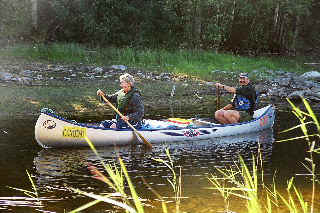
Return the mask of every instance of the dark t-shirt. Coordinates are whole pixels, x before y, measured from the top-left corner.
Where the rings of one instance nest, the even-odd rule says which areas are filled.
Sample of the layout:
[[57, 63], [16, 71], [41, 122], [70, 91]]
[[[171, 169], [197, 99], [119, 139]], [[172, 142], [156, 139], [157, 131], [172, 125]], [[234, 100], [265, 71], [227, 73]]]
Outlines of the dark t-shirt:
[[233, 107], [236, 107], [237, 105], [236, 101], [239, 99], [236, 99], [240, 96], [242, 96], [248, 99], [250, 103], [250, 107], [248, 110], [244, 110], [246, 111], [251, 115], [252, 115], [255, 108], [256, 94], [255, 88], [253, 84], [251, 83], [247, 84], [249, 85], [244, 85], [237, 88], [236, 87], [236, 92], [234, 98], [232, 99], [232, 103]]

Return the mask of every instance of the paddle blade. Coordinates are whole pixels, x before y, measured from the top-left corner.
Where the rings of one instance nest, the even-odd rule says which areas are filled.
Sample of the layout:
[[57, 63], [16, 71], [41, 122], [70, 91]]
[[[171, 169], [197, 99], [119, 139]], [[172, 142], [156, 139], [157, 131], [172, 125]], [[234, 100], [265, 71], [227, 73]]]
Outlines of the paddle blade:
[[139, 136], [139, 137], [143, 142], [144, 143], [150, 148], [152, 148], [152, 144], [143, 137], [141, 133], [138, 132], [138, 131], [134, 129], [135, 134]]

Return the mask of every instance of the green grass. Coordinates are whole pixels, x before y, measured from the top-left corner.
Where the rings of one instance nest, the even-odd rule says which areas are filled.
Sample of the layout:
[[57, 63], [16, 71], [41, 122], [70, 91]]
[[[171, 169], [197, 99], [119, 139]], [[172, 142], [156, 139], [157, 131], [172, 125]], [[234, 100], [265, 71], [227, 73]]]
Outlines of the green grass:
[[23, 57], [32, 60], [41, 60], [53, 62], [68, 63], [79, 63], [105, 65], [120, 64], [128, 66], [146, 69], [150, 69], [154, 71], [165, 72], [170, 72], [197, 76], [209, 80], [214, 80], [217, 75], [214, 75], [215, 72], [224, 77], [240, 72], [247, 72], [252, 73], [252, 77], [263, 77], [271, 74], [265, 72], [271, 70], [276, 71], [280, 70], [299, 73], [305, 72], [308, 68], [303, 65], [303, 58], [267, 57], [252, 57], [236, 56], [231, 54], [221, 53], [217, 53], [212, 51], [192, 50], [178, 50], [174, 51], [145, 49], [123, 48], [103, 48], [89, 49], [84, 46], [72, 43], [68, 44], [62, 44], [57, 43], [48, 45], [41, 44], [27, 45], [21, 45], [10, 49], [6, 54]]
[[90, 88], [84, 87], [39, 87], [25, 87], [14, 86], [10, 87], [1, 88], [0, 101], [0, 109], [2, 113], [18, 115], [31, 114], [39, 112], [41, 108], [45, 107], [50, 108], [58, 112], [91, 111], [95, 109], [99, 106], [99, 100], [97, 99], [95, 94], [96, 90], [94, 87]]

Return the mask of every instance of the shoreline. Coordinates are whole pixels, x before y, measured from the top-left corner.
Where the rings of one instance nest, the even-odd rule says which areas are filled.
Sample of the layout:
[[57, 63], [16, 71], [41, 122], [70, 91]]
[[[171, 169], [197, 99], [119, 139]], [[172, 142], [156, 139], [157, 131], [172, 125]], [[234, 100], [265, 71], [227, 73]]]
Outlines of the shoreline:
[[[128, 67], [124, 65], [101, 66], [78, 64], [57, 64], [38, 62], [29, 62], [25, 60], [16, 58], [12, 58], [8, 60], [2, 58], [0, 61], [5, 62], [0, 64], [0, 86], [1, 90], [0, 97], [0, 116], [3, 117], [15, 115], [24, 116], [33, 116], [39, 113], [41, 108], [52, 108], [58, 113], [76, 115], [95, 112], [97, 115], [109, 113], [112, 114], [112, 110], [107, 108], [101, 104], [96, 96], [96, 90], [99, 88], [110, 94], [120, 89], [118, 79], [120, 75], [126, 72], [132, 74], [135, 78], [137, 87], [141, 90], [147, 111], [155, 111], [161, 109], [165, 109], [169, 111], [173, 108], [205, 108], [205, 111], [215, 110], [216, 99], [214, 82], [210, 81], [206, 81], [196, 77], [183, 74], [176, 74], [168, 72], [157, 72]], [[315, 80], [305, 79], [296, 74], [282, 71], [269, 72], [269, 75], [253, 80], [257, 88], [262, 94], [260, 100], [264, 103], [271, 103], [281, 106], [288, 102], [284, 98], [289, 97], [295, 101], [299, 102], [300, 96], [306, 96], [307, 99], [314, 98], [309, 101], [316, 103], [320, 102], [320, 86], [319, 79]], [[225, 72], [218, 73], [217, 70], [213, 75], [217, 75], [219, 79], [225, 79], [223, 83], [232, 86], [237, 82], [237, 74], [227, 73], [228, 77], [224, 78]], [[221, 98], [221, 106], [228, 103], [232, 95], [222, 91]], [[309, 92], [309, 97], [305, 95]]]

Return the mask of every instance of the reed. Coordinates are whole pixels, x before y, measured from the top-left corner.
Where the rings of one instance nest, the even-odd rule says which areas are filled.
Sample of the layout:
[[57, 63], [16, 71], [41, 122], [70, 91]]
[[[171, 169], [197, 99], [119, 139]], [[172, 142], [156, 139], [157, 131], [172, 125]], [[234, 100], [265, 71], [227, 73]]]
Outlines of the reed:
[[38, 191], [34, 182], [31, 176], [27, 170], [26, 171], [27, 175], [32, 187], [32, 191], [30, 190], [28, 190], [12, 187], [9, 186], [7, 187], [18, 191], [24, 192], [23, 193], [29, 197], [30, 197], [37, 200], [39, 203], [39, 196]]
[[[225, 203], [226, 211], [229, 211], [229, 200], [231, 196], [234, 196], [245, 199], [247, 202], [247, 209], [249, 213], [262, 213], [264, 208], [262, 204], [259, 200], [258, 191], [258, 184], [260, 184], [258, 174], [259, 172], [257, 164], [258, 161], [253, 157], [252, 163], [253, 162], [251, 170], [247, 167], [242, 157], [240, 157], [240, 167], [236, 162], [234, 167], [221, 169], [217, 169], [219, 175], [212, 175], [208, 178], [211, 183], [214, 187], [211, 187], [211, 189], [218, 190], [224, 199]], [[266, 200], [270, 203], [270, 198]]]
[[175, 212], [178, 213], [180, 212], [180, 207], [182, 195], [182, 176], [181, 167], [179, 167], [179, 175], [176, 173], [174, 164], [172, 159], [168, 147], [166, 150], [166, 155], [168, 159], [167, 161], [163, 159], [158, 158], [156, 159], [152, 159], [154, 160], [165, 165], [170, 170], [172, 174], [172, 178], [167, 178], [168, 182], [169, 182], [172, 188], [174, 193], [175, 204], [176, 209]]
[[[82, 211], [99, 203], [100, 202], [106, 202], [111, 204], [122, 208], [127, 211], [131, 213], [144, 213], [144, 205], [141, 201], [129, 176], [125, 165], [120, 157], [118, 158], [120, 165], [120, 170], [114, 165], [105, 164], [103, 160], [100, 156], [93, 144], [89, 138], [85, 137], [88, 144], [92, 150], [99, 159], [109, 177], [106, 176], [98, 170], [95, 166], [91, 165], [87, 166], [92, 174], [93, 174], [95, 178], [105, 183], [115, 191], [106, 195], [99, 195], [91, 193], [86, 192], [78, 189], [72, 188], [68, 188], [76, 193], [95, 199], [94, 201], [90, 202], [79, 207], [69, 212], [74, 213]], [[176, 204], [176, 208], [175, 212], [178, 213], [180, 212], [180, 205], [182, 196], [182, 183], [181, 166], [179, 170], [179, 175], [177, 175], [172, 159], [170, 155], [169, 149], [166, 149], [167, 161], [159, 158], [153, 160], [162, 163], [169, 168], [173, 176], [167, 179], [171, 186], [174, 192], [174, 197]], [[160, 195], [148, 185], [144, 179], [145, 183], [149, 188], [162, 202], [162, 208], [164, 213], [168, 213], [167, 207], [165, 201], [161, 195]], [[125, 185], [125, 181], [128, 185], [130, 190], [130, 194], [126, 193], [124, 185]], [[132, 205], [131, 201], [133, 199], [134, 205]], [[116, 196], [119, 199], [115, 199]]]
[[[82, 191], [78, 189], [70, 188], [73, 192], [95, 199], [95, 200], [80, 207], [70, 212], [71, 213], [79, 212], [92, 206], [100, 202], [105, 202], [122, 208], [127, 211], [131, 213], [143, 213], [144, 211], [143, 205], [132, 183], [125, 166], [121, 158], [118, 158], [120, 163], [120, 169], [116, 167], [116, 165], [105, 164], [103, 160], [100, 156], [93, 144], [86, 136], [85, 139], [92, 150], [99, 159], [105, 170], [108, 174], [109, 178], [104, 175], [97, 168], [92, 165], [89, 165], [88, 168], [94, 176], [97, 179], [105, 183], [111, 187], [114, 191], [114, 193], [110, 193], [106, 195], [99, 195]], [[130, 195], [127, 194], [125, 190], [125, 180], [128, 185], [130, 190]], [[131, 203], [131, 199], [133, 200], [133, 204]]]
[[[220, 177], [212, 175], [209, 180], [213, 186], [210, 188], [219, 191], [221, 195], [224, 199], [226, 212], [230, 212], [230, 208], [229, 202], [232, 195], [244, 199], [247, 204], [247, 213], [261, 213], [266, 212], [270, 213], [285, 209], [292, 213], [306, 213], [313, 212], [311, 208], [308, 206], [308, 202], [305, 201], [303, 196], [294, 185], [294, 179], [292, 178], [288, 181], [287, 190], [287, 195], [282, 195], [276, 188], [275, 180], [270, 190], [263, 181], [263, 179], [258, 177], [261, 173], [255, 159], [253, 159], [253, 164], [250, 170], [240, 156], [240, 167], [235, 165], [235, 169], [218, 169]], [[261, 196], [265, 194], [265, 198]]]
[[[269, 189], [264, 182], [263, 177], [262, 157], [260, 150], [257, 159], [253, 155], [252, 166], [250, 170], [240, 156], [240, 167], [236, 162], [234, 167], [221, 169], [217, 169], [219, 175], [212, 175], [208, 178], [212, 185], [211, 189], [218, 190], [224, 199], [226, 211], [230, 210], [229, 202], [232, 196], [236, 196], [245, 199], [247, 203], [247, 212], [251, 213], [268, 212], [268, 213], [277, 212], [281, 209], [286, 209], [292, 213], [313, 213], [314, 211], [316, 186], [319, 181], [316, 176], [314, 157], [314, 154], [320, 154], [320, 148], [315, 148], [317, 141], [320, 137], [320, 127], [319, 122], [308, 102], [303, 98], [303, 102], [306, 109], [306, 112], [297, 107], [288, 98], [288, 101], [292, 108], [292, 112], [296, 115], [301, 124], [284, 131], [282, 132], [287, 132], [299, 128], [301, 129], [304, 135], [297, 137], [279, 141], [276, 142], [283, 142], [302, 138], [306, 139], [309, 148], [308, 152], [309, 156], [306, 160], [308, 164], [304, 164], [306, 169], [309, 171], [312, 178], [312, 194], [311, 201], [306, 201], [304, 197], [294, 184], [294, 178], [290, 179], [287, 184], [286, 195], [281, 194], [276, 188], [276, 180], [274, 180], [272, 185]], [[313, 124], [317, 129], [317, 133], [311, 134], [308, 127]], [[261, 197], [265, 194], [265, 198]]]
[[[282, 142], [290, 140], [294, 140], [299, 138], [303, 138], [307, 141], [309, 157], [306, 160], [307, 164], [303, 164], [310, 173], [312, 182], [312, 196], [311, 201], [310, 212], [313, 213], [314, 211], [315, 193], [317, 180], [316, 171], [315, 172], [316, 165], [314, 159], [314, 154], [320, 154], [320, 148], [315, 148], [317, 141], [319, 144], [320, 132], [320, 124], [309, 103], [305, 98], [301, 97], [305, 107], [306, 111], [301, 110], [300, 108], [296, 106], [293, 102], [288, 99], [287, 100], [291, 106], [293, 114], [297, 117], [301, 124], [286, 130], [282, 132], [292, 131], [293, 129], [300, 128], [303, 134], [303, 136], [298, 137], [285, 140], [277, 141]], [[311, 125], [315, 126], [317, 129], [317, 133], [311, 134], [308, 127]]]

